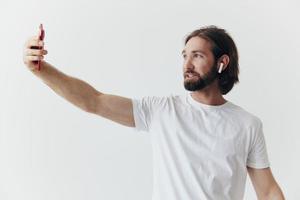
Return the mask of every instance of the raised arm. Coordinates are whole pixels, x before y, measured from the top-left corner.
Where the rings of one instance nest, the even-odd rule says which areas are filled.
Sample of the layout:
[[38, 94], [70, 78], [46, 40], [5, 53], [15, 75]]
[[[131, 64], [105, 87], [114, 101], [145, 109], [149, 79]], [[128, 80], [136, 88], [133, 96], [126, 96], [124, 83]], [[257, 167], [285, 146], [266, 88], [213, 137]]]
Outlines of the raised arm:
[[[53, 66], [43, 60], [45, 55], [48, 53], [47, 50], [37, 48], [44, 47], [44, 42], [39, 40], [38, 36], [34, 36], [29, 39], [26, 43], [24, 49], [24, 54], [23, 59], [25, 64], [31, 72], [41, 79], [47, 85], [56, 93], [84, 111], [96, 114], [121, 124], [126, 126], [135, 127], [134, 123], [132, 103], [131, 99], [126, 98], [114, 95], [106, 94], [100, 92], [87, 83], [77, 78], [69, 76], [63, 73], [57, 69]], [[38, 70], [38, 65], [36, 61], [41, 61], [41, 68], [42, 69]]]

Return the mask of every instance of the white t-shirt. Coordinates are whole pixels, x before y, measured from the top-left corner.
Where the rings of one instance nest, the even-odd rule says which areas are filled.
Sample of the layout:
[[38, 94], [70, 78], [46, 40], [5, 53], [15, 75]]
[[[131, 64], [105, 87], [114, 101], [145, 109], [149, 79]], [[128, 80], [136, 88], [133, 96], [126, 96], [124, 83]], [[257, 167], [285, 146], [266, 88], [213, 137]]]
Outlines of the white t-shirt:
[[135, 124], [134, 130], [140, 131], [149, 132], [151, 140], [153, 157], [153, 189], [152, 200], [239, 200], [243, 199], [247, 174], [247, 166], [255, 168], [264, 168], [269, 167], [269, 162], [263, 132], [262, 121], [257, 117], [229, 101], [219, 106], [214, 106], [201, 103], [193, 99], [190, 92], [186, 92], [186, 95], [172, 95], [165, 97], [144, 97], [140, 99], [132, 99]]

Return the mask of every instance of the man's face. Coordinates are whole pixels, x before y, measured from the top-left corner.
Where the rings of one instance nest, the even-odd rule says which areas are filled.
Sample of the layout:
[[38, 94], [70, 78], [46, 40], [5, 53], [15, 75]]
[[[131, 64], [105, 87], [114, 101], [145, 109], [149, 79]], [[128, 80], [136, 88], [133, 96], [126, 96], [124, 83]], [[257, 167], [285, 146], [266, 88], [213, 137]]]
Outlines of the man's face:
[[184, 86], [186, 90], [193, 91], [201, 90], [202, 89], [214, 82], [218, 74], [217, 72], [217, 68], [211, 48], [211, 44], [206, 40], [202, 38], [198, 37], [192, 37], [187, 43], [182, 53], [184, 60], [183, 66]]

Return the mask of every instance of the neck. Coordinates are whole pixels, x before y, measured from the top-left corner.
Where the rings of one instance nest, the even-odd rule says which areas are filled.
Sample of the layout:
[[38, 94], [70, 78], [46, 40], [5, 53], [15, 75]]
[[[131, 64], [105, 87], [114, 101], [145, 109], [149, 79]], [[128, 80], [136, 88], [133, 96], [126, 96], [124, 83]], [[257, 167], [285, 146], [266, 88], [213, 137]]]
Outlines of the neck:
[[226, 104], [226, 99], [224, 99], [219, 89], [217, 84], [218, 84], [216, 80], [215, 82], [206, 87], [201, 90], [192, 92], [191, 95], [193, 99], [201, 103], [209, 105], [215, 105], [215, 106], [224, 104], [225, 102]]

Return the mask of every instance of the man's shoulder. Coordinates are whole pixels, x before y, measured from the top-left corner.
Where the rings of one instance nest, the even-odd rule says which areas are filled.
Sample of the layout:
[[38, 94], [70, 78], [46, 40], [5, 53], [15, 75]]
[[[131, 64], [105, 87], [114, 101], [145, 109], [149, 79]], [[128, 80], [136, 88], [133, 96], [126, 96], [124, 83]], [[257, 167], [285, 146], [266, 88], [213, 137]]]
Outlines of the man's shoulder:
[[262, 122], [260, 118], [257, 115], [241, 106], [231, 102], [232, 108], [232, 112], [236, 119], [237, 120], [241, 121], [249, 125], [253, 126], [257, 126], [261, 124], [262, 124]]
[[172, 110], [176, 107], [183, 107], [185, 106], [184, 99], [184, 95], [176, 94], [170, 94], [162, 96], [155, 95], [157, 96], [150, 96], [152, 95], [145, 96], [138, 98], [134, 98], [133, 101], [133, 105], [135, 106], [139, 105], [146, 108], [146, 107], [150, 109], [148, 110], [153, 110], [153, 112], [162, 111], [168, 111]]
[[144, 96], [140, 98], [134, 98], [134, 100], [146, 101], [150, 103], [154, 103], [159, 104], [170, 102], [177, 101], [182, 101], [184, 99], [185, 95], [183, 94], [175, 94], [171, 93], [171, 94], [161, 96], [157, 95], [154, 95]]

